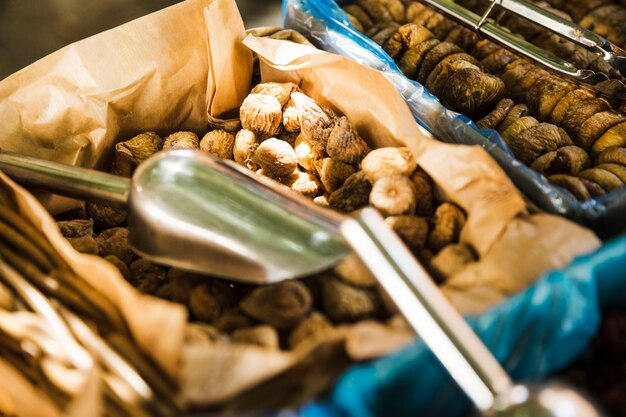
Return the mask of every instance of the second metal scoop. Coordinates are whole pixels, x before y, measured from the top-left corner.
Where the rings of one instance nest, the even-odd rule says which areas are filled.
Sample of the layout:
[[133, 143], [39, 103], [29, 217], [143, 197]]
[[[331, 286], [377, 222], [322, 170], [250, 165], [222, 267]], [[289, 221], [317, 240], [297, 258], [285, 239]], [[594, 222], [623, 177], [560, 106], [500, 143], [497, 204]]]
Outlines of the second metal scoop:
[[135, 173], [132, 182], [108, 175], [0, 152], [0, 169], [21, 182], [59, 192], [121, 203], [128, 200], [130, 233], [133, 246], [142, 254], [152, 259], [186, 268], [251, 282], [271, 282], [323, 270], [346, 255], [349, 247], [363, 260], [412, 327], [421, 337], [480, 411], [485, 415], [594, 417], [599, 415], [591, 405], [574, 391], [556, 386], [530, 387], [514, 384], [504, 370], [456, 310], [451, 306], [425, 271], [399, 239], [384, 223], [382, 218], [374, 209], [363, 209], [350, 218], [319, 208], [304, 198], [233, 163], [190, 151], [173, 151], [158, 154], [143, 163]]

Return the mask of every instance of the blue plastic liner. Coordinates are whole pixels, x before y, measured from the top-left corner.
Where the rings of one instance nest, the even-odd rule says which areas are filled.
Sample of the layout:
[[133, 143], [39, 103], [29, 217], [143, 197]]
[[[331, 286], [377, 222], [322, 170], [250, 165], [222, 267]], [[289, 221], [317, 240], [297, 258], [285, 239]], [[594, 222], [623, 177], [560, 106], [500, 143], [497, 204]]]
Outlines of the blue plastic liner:
[[[626, 305], [626, 236], [603, 247], [593, 254], [579, 258], [565, 269], [550, 273], [529, 289], [480, 316], [469, 319], [470, 324], [485, 343], [515, 379], [531, 382], [539, 380], [571, 363], [587, 346], [598, 328], [601, 308]], [[372, 417], [464, 416], [471, 410], [471, 404], [432, 354], [421, 341], [397, 353], [368, 364], [354, 367], [346, 372], [337, 383], [327, 401], [306, 405], [299, 415], [309, 417], [331, 417], [335, 416]]]
[[626, 228], [626, 187], [603, 196], [580, 202], [575, 199], [569, 192], [548, 182], [546, 178], [516, 159], [498, 133], [494, 130], [478, 129], [467, 117], [446, 109], [443, 105], [420, 84], [405, 77], [387, 53], [374, 42], [354, 29], [336, 0], [283, 0], [284, 26], [298, 31], [307, 36], [318, 48], [346, 56], [360, 63], [384, 72], [403, 95], [417, 121], [441, 140], [452, 143], [479, 145], [486, 149], [506, 172], [520, 190], [538, 207], [550, 213], [559, 214], [592, 228], [602, 237], [614, 236]]

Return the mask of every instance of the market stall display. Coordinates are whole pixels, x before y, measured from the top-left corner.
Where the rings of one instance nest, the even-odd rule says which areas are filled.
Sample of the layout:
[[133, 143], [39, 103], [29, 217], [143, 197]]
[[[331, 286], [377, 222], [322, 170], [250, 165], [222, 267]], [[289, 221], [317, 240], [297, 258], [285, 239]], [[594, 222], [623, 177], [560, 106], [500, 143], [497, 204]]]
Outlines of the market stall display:
[[[528, 213], [528, 207], [505, 175], [481, 148], [437, 143], [415, 122], [403, 99], [384, 75], [344, 58], [285, 40], [303, 40], [292, 31], [260, 30], [247, 38], [233, 1], [192, 0], [68, 47], [0, 83], [0, 114], [7, 123], [0, 127], [3, 148], [74, 165], [100, 168], [128, 178], [146, 158], [165, 149], [193, 148], [226, 159], [283, 184], [321, 206], [347, 213], [369, 204], [387, 217], [386, 222], [438, 280], [442, 290], [461, 312], [478, 316], [471, 324], [515, 377], [542, 377], [570, 362], [587, 345], [598, 323], [598, 300], [591, 294], [596, 280], [566, 270], [557, 278], [540, 278], [548, 271], [566, 267], [577, 256], [595, 251], [601, 244], [591, 231], [556, 216]], [[304, 403], [328, 390], [349, 365], [389, 354], [411, 344], [408, 349], [382, 360], [387, 364], [401, 364], [402, 357], [416, 355], [423, 370], [435, 369], [436, 378], [414, 373], [411, 387], [451, 394], [455, 401], [433, 404], [434, 397], [416, 397], [409, 412], [436, 409], [459, 413], [468, 407], [420, 344], [411, 345], [414, 336], [370, 275], [353, 255], [331, 270], [296, 280], [265, 286], [239, 284], [156, 265], [134, 254], [129, 246], [125, 211], [89, 201], [85, 206], [46, 195], [40, 197], [54, 215], [70, 207], [78, 211], [55, 224], [29, 194], [2, 177], [15, 213], [27, 218], [80, 278], [94, 287], [91, 296], [105, 301], [87, 303], [90, 311], [74, 310], [90, 322], [101, 303], [120, 313], [136, 345], [129, 358], [143, 358], [152, 366], [140, 368], [143, 376], [160, 374], [177, 394], [176, 405], [191, 409], [259, 411]], [[20, 383], [56, 415], [64, 415], [70, 404], [97, 404], [110, 394], [75, 390], [70, 401], [50, 401], [22, 378]], [[559, 161], [572, 166], [579, 154], [559, 146]], [[347, 373], [334, 391], [339, 394], [354, 373]], [[363, 405], [334, 402], [328, 409]], [[124, 346], [111, 337], [113, 348], [125, 354]], [[472, 69], [473, 56], [464, 54], [466, 69]], [[0, 383], [1, 394], [17, 395]], [[37, 415], [22, 408], [17, 415]], [[381, 382], [371, 377], [371, 388]]]

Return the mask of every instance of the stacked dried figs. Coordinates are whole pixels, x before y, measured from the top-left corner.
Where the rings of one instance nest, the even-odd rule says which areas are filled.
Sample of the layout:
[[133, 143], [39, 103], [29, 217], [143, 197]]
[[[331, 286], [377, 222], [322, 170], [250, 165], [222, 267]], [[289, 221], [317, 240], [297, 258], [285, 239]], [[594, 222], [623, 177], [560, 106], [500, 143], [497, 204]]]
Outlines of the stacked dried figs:
[[[289, 83], [264, 83], [256, 86], [240, 107], [240, 124], [228, 123], [210, 131], [200, 138], [193, 132], [176, 132], [163, 139], [154, 132], [143, 133], [118, 144], [109, 169], [115, 175], [130, 176], [139, 164], [154, 153], [169, 149], [198, 149], [224, 159], [230, 159], [247, 168], [278, 181], [323, 206], [347, 213], [369, 205], [381, 212], [387, 223], [423, 263], [429, 267], [436, 278], [442, 281], [477, 259], [471, 246], [459, 242], [459, 235], [465, 223], [465, 213], [454, 203], [439, 201], [430, 177], [421, 170], [407, 147], [388, 147], [371, 150], [350, 121], [302, 93], [296, 85]], [[364, 266], [355, 256], [350, 256], [333, 270], [301, 279], [265, 286], [243, 285], [163, 267], [137, 257], [128, 246], [128, 231], [125, 227], [126, 213], [121, 209], [88, 202], [87, 219], [59, 222], [62, 233], [79, 251], [99, 255], [115, 265], [129, 282], [143, 292], [186, 305], [193, 320], [202, 323], [203, 331], [213, 338], [274, 348], [293, 348], [304, 341], [324, 334], [338, 324], [370, 319], [387, 321], [396, 310]]]
[[550, 73], [464, 28], [418, 2], [403, 3], [399, 0], [359, 0], [344, 8], [354, 26], [376, 41], [396, 62], [405, 75], [422, 83], [448, 107], [474, 119], [479, 127], [496, 129], [519, 160], [543, 174], [552, 182], [568, 190], [579, 200], [585, 200], [623, 187], [626, 182], [626, 115], [614, 108], [610, 102], [587, 89]]

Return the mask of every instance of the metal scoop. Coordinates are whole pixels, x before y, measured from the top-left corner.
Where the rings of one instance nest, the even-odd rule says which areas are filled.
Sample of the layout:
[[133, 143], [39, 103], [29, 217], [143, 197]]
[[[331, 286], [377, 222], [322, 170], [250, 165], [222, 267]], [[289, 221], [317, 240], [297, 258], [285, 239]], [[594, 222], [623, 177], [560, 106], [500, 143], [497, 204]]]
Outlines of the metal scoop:
[[261, 177], [233, 163], [191, 151], [171, 151], [157, 154], [143, 163], [134, 174], [132, 182], [108, 175], [0, 152], [0, 169], [21, 182], [59, 192], [121, 203], [128, 201], [131, 243], [138, 252], [151, 259], [181, 267], [254, 283], [273, 282], [322, 270], [334, 264], [352, 249], [373, 273], [412, 327], [417, 332], [480, 411], [485, 415], [594, 417], [599, 415], [587, 401], [573, 390], [555, 386], [532, 387], [516, 385], [460, 315], [445, 298], [423, 268], [375, 210], [366, 208], [349, 217], [321, 208], [277, 183]]

